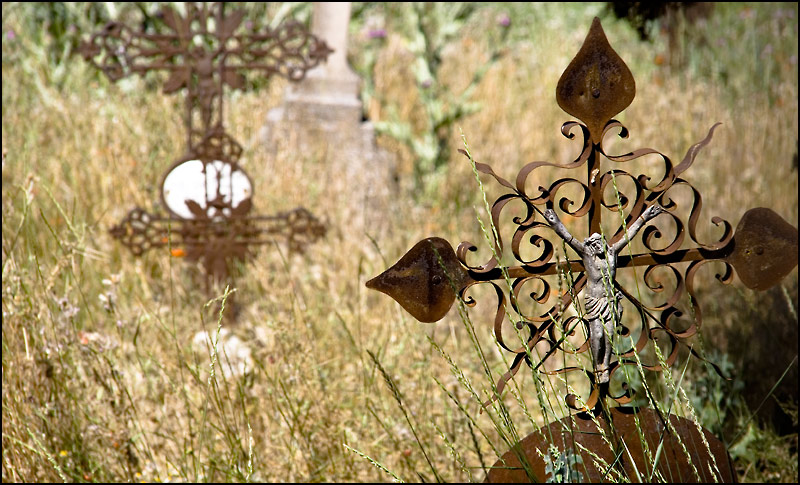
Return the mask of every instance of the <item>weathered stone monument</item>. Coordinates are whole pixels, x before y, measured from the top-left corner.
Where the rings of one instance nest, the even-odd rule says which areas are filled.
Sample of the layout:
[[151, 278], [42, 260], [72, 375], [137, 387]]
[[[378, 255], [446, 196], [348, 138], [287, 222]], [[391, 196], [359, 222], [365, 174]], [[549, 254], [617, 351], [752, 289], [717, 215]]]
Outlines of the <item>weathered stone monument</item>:
[[377, 147], [372, 123], [363, 119], [362, 103], [359, 97], [360, 79], [347, 62], [348, 27], [351, 9], [351, 2], [315, 2], [312, 23], [312, 34], [326, 43], [333, 51], [326, 61], [308, 72], [304, 80], [287, 87], [282, 105], [270, 111], [260, 135], [267, 148], [274, 154], [282, 150], [318, 157], [322, 166], [319, 173], [323, 174], [328, 184], [346, 186], [349, 197], [345, 208], [350, 229], [377, 225], [383, 218], [382, 203], [390, 194], [393, 181], [393, 156]]

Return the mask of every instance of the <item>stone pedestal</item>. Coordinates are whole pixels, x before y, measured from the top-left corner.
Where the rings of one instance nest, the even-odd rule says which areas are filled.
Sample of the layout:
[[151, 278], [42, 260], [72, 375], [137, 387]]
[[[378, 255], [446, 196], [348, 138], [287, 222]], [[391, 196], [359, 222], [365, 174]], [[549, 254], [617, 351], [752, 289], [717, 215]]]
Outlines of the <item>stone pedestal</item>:
[[260, 137], [270, 151], [287, 150], [295, 152], [300, 156], [315, 156], [324, 167], [311, 176], [323, 176], [329, 187], [340, 187], [347, 195], [344, 209], [349, 229], [365, 229], [373, 233], [384, 219], [386, 201], [393, 190], [394, 157], [376, 146], [373, 125], [362, 119], [362, 104], [359, 97], [360, 79], [347, 63], [347, 35], [351, 6], [349, 2], [337, 3], [315, 3], [312, 25], [312, 33], [326, 42], [333, 52], [325, 63], [308, 72], [305, 79], [298, 83], [289, 85], [282, 105], [270, 111]]

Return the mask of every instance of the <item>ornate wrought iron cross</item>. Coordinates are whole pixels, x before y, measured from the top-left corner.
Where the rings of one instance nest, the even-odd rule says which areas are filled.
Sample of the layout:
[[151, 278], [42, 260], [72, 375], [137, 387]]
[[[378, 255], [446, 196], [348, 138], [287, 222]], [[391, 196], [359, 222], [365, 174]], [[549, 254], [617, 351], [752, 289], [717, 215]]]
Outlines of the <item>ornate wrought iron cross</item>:
[[[541, 364], [557, 351], [578, 354], [590, 351], [594, 370], [586, 372], [592, 390], [583, 403], [572, 393], [565, 399], [572, 409], [593, 410], [607, 395], [622, 405], [632, 400], [625, 385], [621, 397], [609, 394], [609, 378], [624, 365], [636, 365], [639, 353], [658, 335], [666, 337], [668, 351], [662, 361], [643, 362], [644, 369], [660, 371], [676, 362], [680, 343], [696, 334], [703, 318], [693, 282], [700, 266], [718, 260], [725, 268], [716, 278], [727, 285], [733, 279], [733, 268], [747, 287], [761, 291], [776, 284], [797, 265], [798, 231], [769, 208], [757, 208], [746, 211], [734, 232], [730, 223], [715, 216], [710, 222], [723, 228], [721, 237], [711, 242], [700, 241], [697, 228], [701, 217], [702, 195], [684, 176], [701, 149], [711, 141], [716, 123], [703, 140], [691, 147], [678, 165], [658, 151], [646, 147], [621, 155], [607, 154], [603, 141], [608, 133], [617, 129], [621, 139], [629, 136], [626, 127], [612, 118], [629, 106], [635, 95], [635, 83], [630, 70], [608, 42], [599, 21], [596, 17], [581, 49], [563, 73], [557, 85], [556, 99], [562, 109], [582, 122], [567, 121], [561, 128], [563, 136], [574, 140], [576, 130], [583, 135], [583, 147], [578, 158], [565, 164], [535, 161], [523, 166], [513, 183], [496, 174], [488, 164], [474, 163], [477, 170], [492, 177], [510, 191], [496, 199], [491, 208], [492, 225], [497, 228], [503, 209], [512, 201], [522, 202], [527, 214], [513, 219], [515, 228], [510, 250], [519, 265], [502, 268], [498, 262], [507, 248], [498, 232], [494, 233], [493, 257], [483, 265], [469, 265], [466, 254], [478, 248], [466, 240], [455, 249], [443, 238], [431, 237], [419, 242], [389, 269], [366, 283], [367, 287], [388, 294], [420, 322], [436, 322], [448, 312], [457, 296], [471, 307], [477, 303], [465, 293], [475, 284], [490, 284], [499, 296], [493, 330], [501, 347], [515, 356], [510, 370], [498, 380], [496, 398], [524, 362], [547, 374], [584, 370], [578, 366], [546, 371]], [[649, 305], [616, 281], [616, 270], [642, 266], [644, 284], [654, 295], [664, 290], [654, 273], [665, 270], [676, 278], [675, 290], [661, 304]], [[621, 319], [620, 301], [624, 298], [638, 309], [642, 324], [640, 337], [611, 361], [611, 341], [616, 333], [632, 335]], [[532, 194], [526, 185], [532, 174], [543, 165], [584, 172], [586, 179], [562, 178]], [[656, 182], [644, 174], [635, 175], [618, 168], [624, 163], [648, 155], [657, 155], [662, 163], [664, 176]], [[589, 237], [581, 241], [572, 236], [557, 216], [556, 207], [573, 218], [587, 217]], [[678, 216], [671, 189], [682, 186], [689, 188], [693, 197], [687, 224]], [[649, 220], [669, 217], [676, 228], [674, 240], [662, 248], [653, 244], [663, 235]], [[694, 318], [689, 328], [673, 328], [674, 318], [684, 313], [677, 307], [680, 297], [689, 293]], [[545, 312], [526, 313], [519, 304], [524, 286], [537, 281], [541, 289], [529, 295]], [[506, 341], [502, 332], [507, 313], [518, 318], [515, 324], [522, 338], [519, 346]], [[577, 349], [564, 342], [583, 321], [587, 329], [587, 339]], [[563, 242], [577, 253], [581, 259], [556, 261], [554, 248]], [[545, 276], [559, 274], [571, 284], [557, 296]], [[601, 220], [609, 212], [621, 222], [614, 234], [603, 234]], [[519, 248], [526, 239], [540, 250], [538, 258], [526, 260]], [[577, 188], [583, 200], [574, 201], [556, 194], [567, 186]], [[646, 252], [622, 251], [640, 233]], [[636, 193], [627, 195], [618, 190], [617, 180], [631, 180]], [[534, 363], [533, 347], [544, 341], [550, 349]], [[510, 312], [504, 290], [494, 280], [510, 280]], [[558, 236], [555, 240], [536, 233], [537, 229]], [[582, 291], [585, 296], [584, 308], [576, 298]], [[568, 316], [566, 312], [573, 304], [577, 314]], [[602, 162], [601, 156], [613, 163], [610, 169]]]
[[223, 3], [201, 4], [187, 3], [185, 17], [169, 6], [162, 7], [159, 16], [171, 32], [166, 34], [135, 32], [122, 23], [111, 22], [81, 45], [82, 56], [114, 81], [134, 74], [143, 75], [152, 71], [165, 71], [170, 73], [162, 88], [165, 94], [186, 90], [184, 121], [186, 129], [186, 153], [173, 163], [161, 181], [161, 200], [170, 215], [150, 214], [137, 206], [110, 232], [137, 256], [152, 248], [172, 247], [174, 255], [186, 256], [190, 260], [203, 260], [207, 277], [220, 280], [228, 275], [229, 261], [247, 256], [251, 246], [268, 244], [285, 237], [291, 251], [302, 251], [307, 244], [325, 235], [326, 227], [306, 209], [300, 208], [270, 216], [250, 216], [254, 185], [239, 164], [242, 148], [223, 128], [223, 88], [244, 89], [246, 71], [257, 71], [265, 76], [280, 75], [292, 81], [302, 80], [307, 71], [326, 59], [331, 51], [326, 44], [309, 33], [303, 25], [292, 21], [284, 23], [276, 29], [245, 33], [240, 32], [245, 13], [242, 9], [225, 12]]

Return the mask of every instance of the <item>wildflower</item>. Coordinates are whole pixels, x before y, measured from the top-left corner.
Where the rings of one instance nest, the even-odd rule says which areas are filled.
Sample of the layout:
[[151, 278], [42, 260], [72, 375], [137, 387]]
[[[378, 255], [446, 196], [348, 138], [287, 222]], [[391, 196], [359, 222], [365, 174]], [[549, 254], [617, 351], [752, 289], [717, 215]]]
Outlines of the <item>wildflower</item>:
[[172, 248], [170, 252], [172, 257], [174, 257], [178, 258], [183, 257], [186, 255], [185, 251], [181, 248]]
[[431, 79], [427, 79], [421, 83], [421, 87], [425, 89], [430, 88], [433, 82]]
[[79, 312], [79, 308], [71, 304], [71, 302], [65, 297], [57, 300], [57, 303], [61, 312], [61, 317], [66, 320], [70, 320]]
[[16, 34], [14, 30], [8, 30], [6, 33], [6, 39], [11, 41], [15, 39], [16, 38]]
[[102, 294], [98, 295], [98, 299], [103, 303], [103, 308], [109, 313], [113, 313], [115, 306], [115, 294], [113, 290]]
[[80, 331], [78, 335], [81, 345], [88, 345], [90, 341], [90, 335], [81, 331]]
[[368, 39], [382, 39], [386, 38], [387, 34], [386, 29], [382, 29], [378, 28], [380, 29], [370, 29], [367, 34]]
[[[101, 353], [115, 348], [119, 345], [113, 338], [96, 332], [78, 331], [78, 337], [79, 343], [83, 346], [90, 346]], [[119, 372], [113, 369], [111, 373], [115, 373], [121, 376]]]
[[60, 456], [65, 457], [68, 455], [68, 451], [64, 450], [61, 450], [59, 453]]
[[118, 273], [114, 273], [116, 274], [112, 274], [107, 278], [102, 280], [102, 284], [106, 286], [112, 286], [112, 287], [118, 284], [120, 280], [120, 274]]
[[505, 28], [509, 27], [511, 25], [511, 21], [510, 16], [506, 13], [501, 13], [497, 18], [497, 24], [502, 27]]

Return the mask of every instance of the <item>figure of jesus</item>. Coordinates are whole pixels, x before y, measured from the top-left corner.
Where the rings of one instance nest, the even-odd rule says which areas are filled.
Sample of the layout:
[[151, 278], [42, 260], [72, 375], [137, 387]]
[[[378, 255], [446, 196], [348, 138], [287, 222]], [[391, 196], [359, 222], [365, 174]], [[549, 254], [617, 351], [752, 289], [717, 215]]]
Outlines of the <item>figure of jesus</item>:
[[562, 223], [553, 209], [547, 209], [544, 213], [545, 219], [554, 230], [582, 259], [588, 282], [585, 289], [585, 319], [588, 325], [590, 346], [595, 366], [596, 382], [601, 384], [608, 383], [610, 362], [612, 351], [611, 337], [622, 315], [622, 308], [620, 302], [622, 295], [614, 286], [618, 254], [635, 236], [645, 223], [665, 211], [660, 205], [654, 204], [647, 208], [628, 228], [624, 237], [609, 247], [602, 236], [595, 232], [582, 242], [573, 237]]

